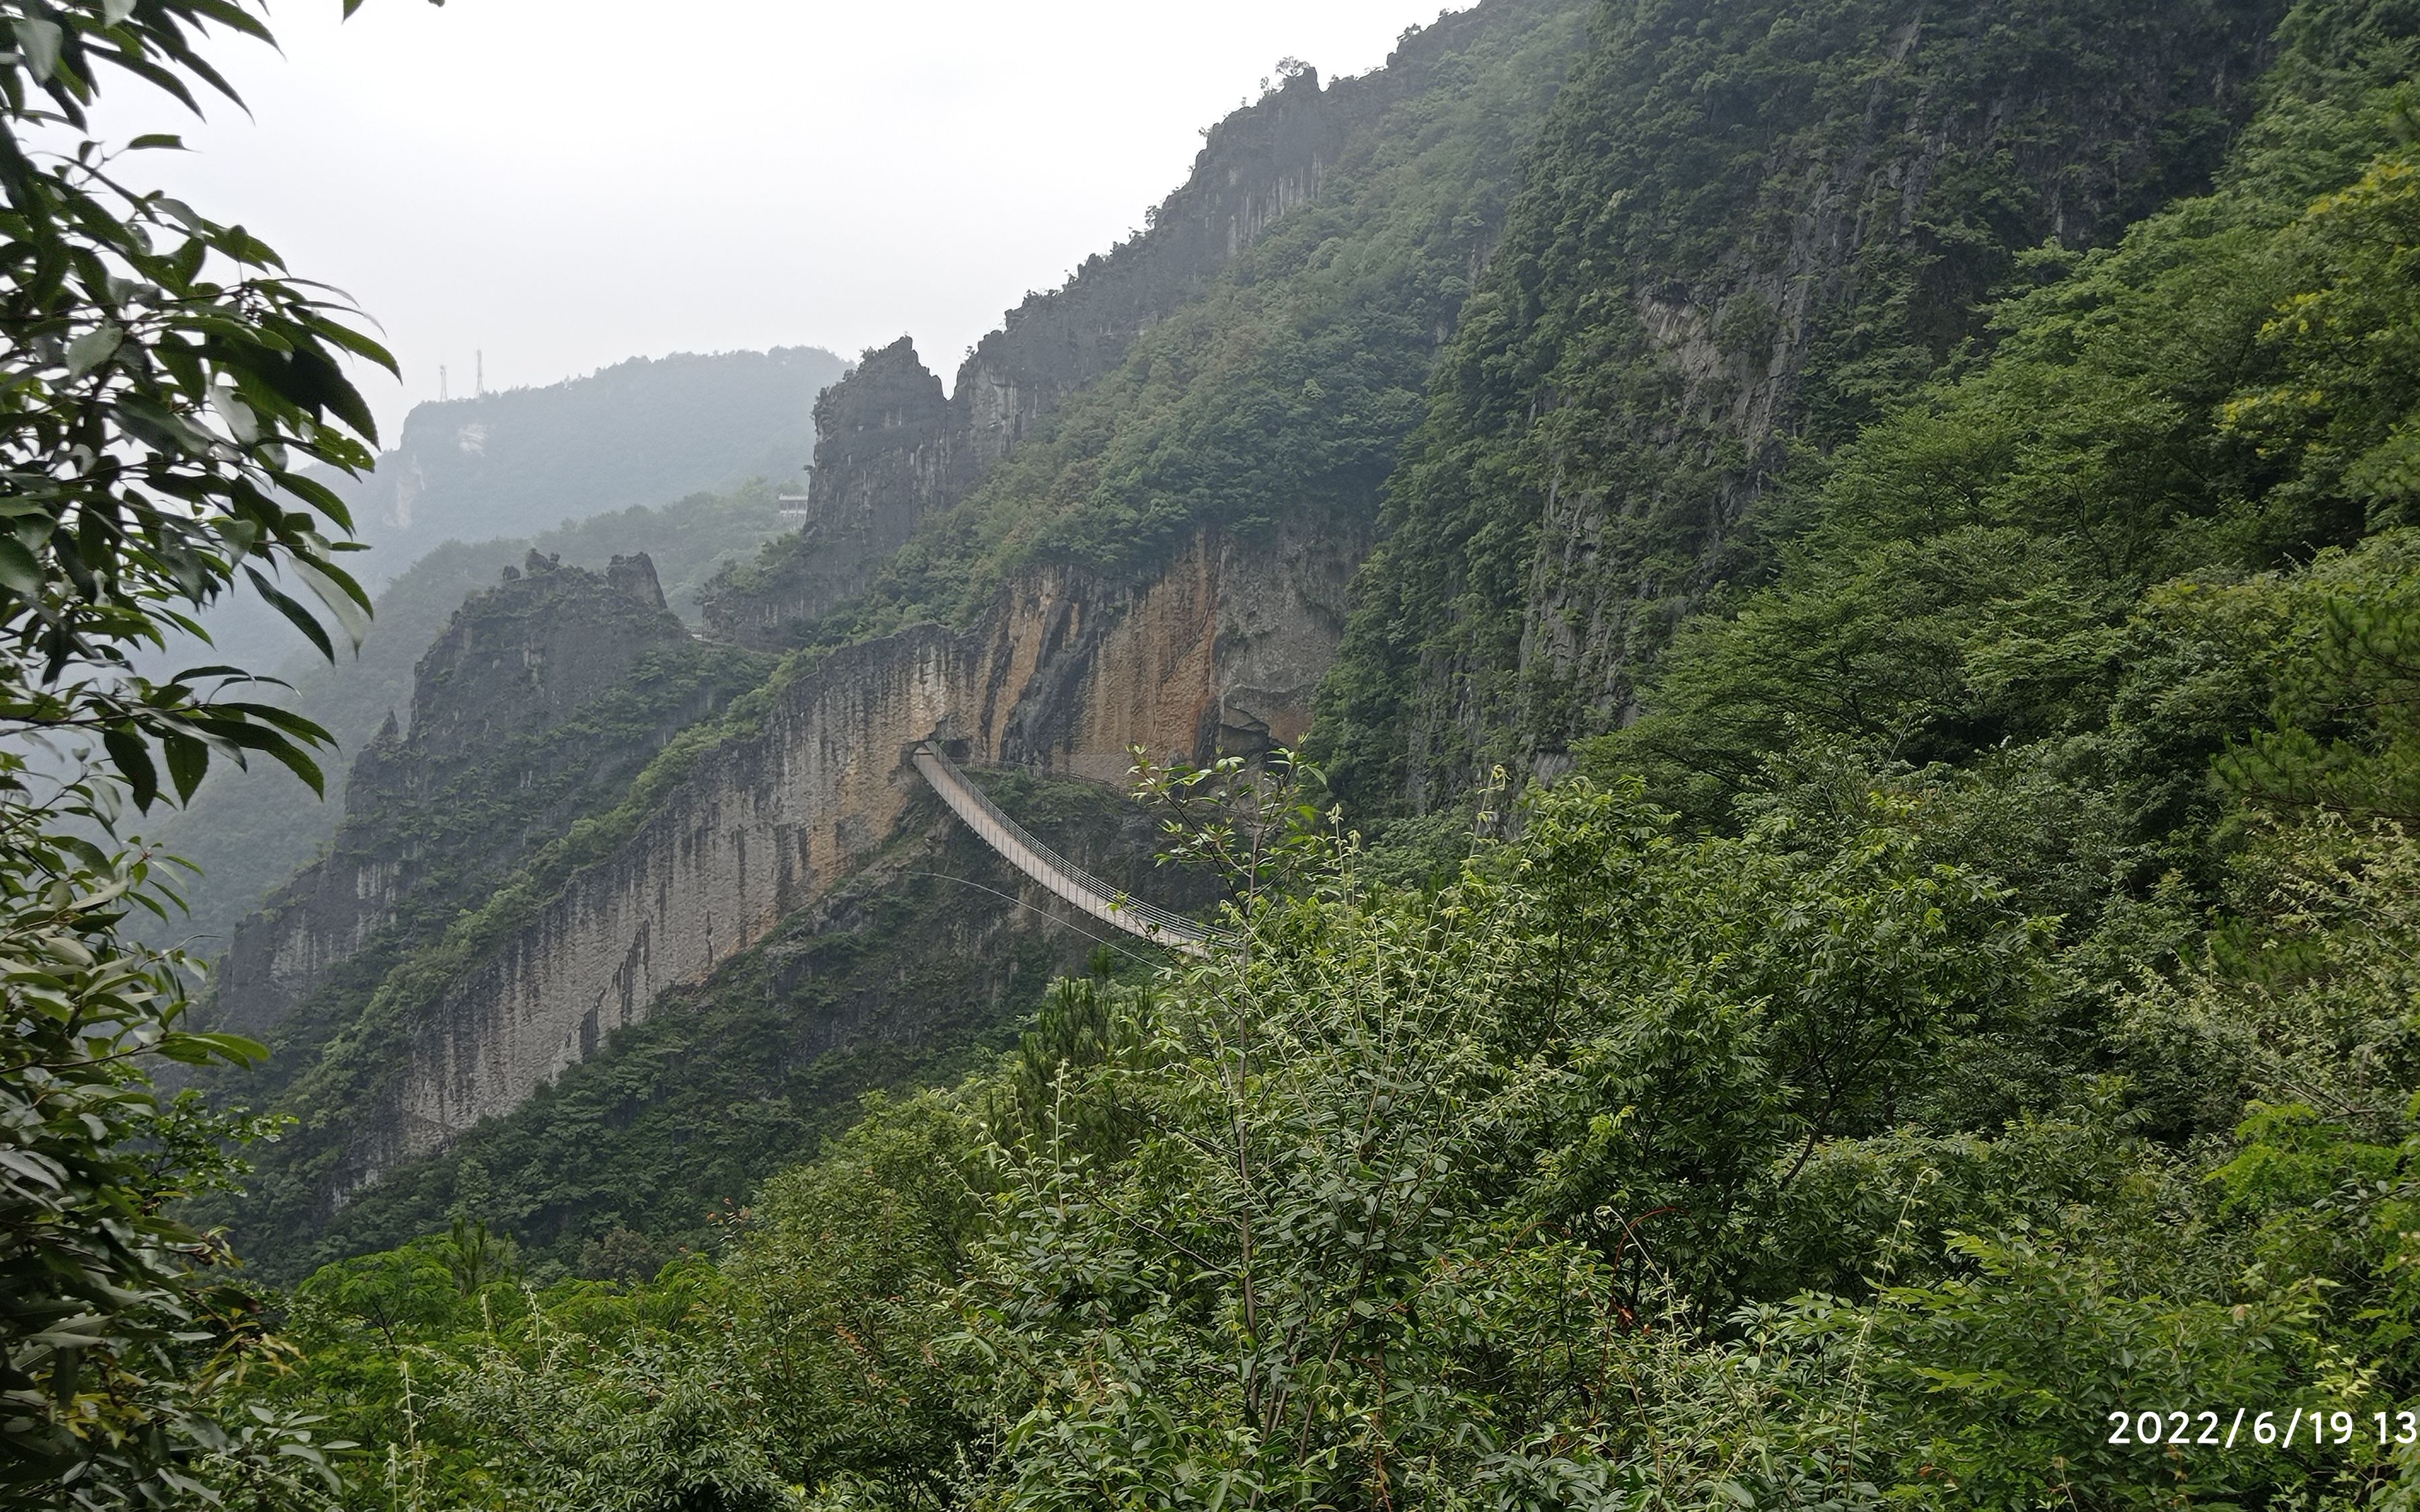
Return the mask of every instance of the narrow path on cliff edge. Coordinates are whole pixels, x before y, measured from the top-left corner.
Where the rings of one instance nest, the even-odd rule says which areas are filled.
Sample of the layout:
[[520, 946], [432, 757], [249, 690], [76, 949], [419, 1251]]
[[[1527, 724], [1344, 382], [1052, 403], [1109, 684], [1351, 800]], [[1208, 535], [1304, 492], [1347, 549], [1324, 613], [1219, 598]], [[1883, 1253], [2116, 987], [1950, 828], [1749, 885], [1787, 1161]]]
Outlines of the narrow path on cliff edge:
[[1213, 949], [1230, 943], [1228, 933], [1140, 903], [1076, 867], [1046, 846], [1000, 809], [935, 743], [923, 741], [911, 750], [911, 763], [953, 811], [992, 850], [1032, 880], [1085, 913], [1153, 944], [1191, 956], [1207, 958]]

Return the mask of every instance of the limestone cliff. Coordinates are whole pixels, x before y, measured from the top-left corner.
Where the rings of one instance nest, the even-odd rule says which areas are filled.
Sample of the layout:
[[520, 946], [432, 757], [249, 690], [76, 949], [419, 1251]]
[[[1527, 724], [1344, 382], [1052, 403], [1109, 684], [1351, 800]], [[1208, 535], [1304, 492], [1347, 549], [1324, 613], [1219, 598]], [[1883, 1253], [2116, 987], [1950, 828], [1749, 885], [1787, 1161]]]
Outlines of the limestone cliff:
[[[609, 1037], [541, 1094], [359, 1191], [336, 1212], [287, 1211], [258, 1227], [257, 1262], [273, 1281], [299, 1278], [327, 1260], [390, 1247], [442, 1227], [464, 1208], [505, 1215], [525, 1259], [577, 1264], [584, 1243], [619, 1226], [703, 1250], [717, 1243], [715, 1214], [752, 1201], [761, 1182], [855, 1120], [863, 1092], [947, 1079], [1006, 1041], [1056, 979], [1084, 972], [1105, 932], [1008, 867], [930, 794], [912, 795], [898, 832], [848, 878], [695, 987], [671, 992], [644, 1021]], [[1221, 889], [1205, 872], [1154, 863], [1163, 843], [1156, 815], [1084, 781], [1049, 779], [1028, 769], [985, 768], [973, 774], [1005, 810], [1078, 866], [1132, 893], [1187, 912], [1214, 901]]]
[[[463, 604], [417, 666], [409, 733], [394, 716], [357, 758], [346, 794], [346, 816], [331, 850], [237, 928], [215, 988], [215, 1012], [225, 1026], [251, 1035], [271, 1034], [294, 1007], [383, 933], [411, 928], [420, 906], [449, 915], [462, 890], [499, 873], [646, 760], [673, 731], [711, 712], [731, 690], [706, 664], [731, 664], [733, 656], [696, 645], [665, 606], [652, 563], [644, 554], [616, 559], [603, 577], [532, 554], [525, 569], [507, 569], [508, 580]], [[632, 686], [645, 672], [653, 687]]]
[[587, 1057], [613, 1029], [646, 1019], [668, 992], [693, 985], [825, 895], [885, 841], [920, 791], [905, 749], [935, 734], [963, 743], [971, 759], [1099, 779], [1122, 778], [1134, 744], [1166, 755], [1206, 756], [1222, 743], [1297, 739], [1341, 629], [1344, 586], [1358, 557], [1351, 542], [1282, 539], [1246, 549], [1205, 536], [1151, 586], [1113, 590], [1066, 572], [1040, 571], [1015, 583], [984, 624], [963, 634], [929, 625], [845, 650], [781, 690], [754, 733], [709, 751], [610, 856], [571, 874], [559, 890], [449, 978], [405, 1026], [405, 1054], [363, 1092], [327, 1199], [359, 1187], [399, 1163], [438, 1149], [480, 1120], [504, 1114]]

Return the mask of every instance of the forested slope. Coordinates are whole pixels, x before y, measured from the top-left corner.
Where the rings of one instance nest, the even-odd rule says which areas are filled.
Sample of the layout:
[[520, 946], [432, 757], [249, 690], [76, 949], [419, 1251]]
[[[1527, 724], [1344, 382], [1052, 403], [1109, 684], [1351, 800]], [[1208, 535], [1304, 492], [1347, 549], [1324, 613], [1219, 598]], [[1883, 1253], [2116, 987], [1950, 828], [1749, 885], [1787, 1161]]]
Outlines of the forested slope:
[[1637, 680], [1680, 618], [1719, 583], [1761, 570], [1776, 481], [1847, 440], [1981, 336], [1984, 295], [2040, 267], [2027, 256], [2045, 242], [2088, 247], [2208, 177], [2247, 111], [2276, 4], [1890, 6], [1852, 1], [1816, 6], [1648, 4], [1604, 12], [1602, 40], [1559, 103], [1389, 495], [1381, 548], [1358, 585], [1359, 608], [1331, 685], [1320, 749], [1341, 787], [1372, 813], [1450, 802], [1499, 761], [1559, 771], [1568, 741], [1635, 713]]

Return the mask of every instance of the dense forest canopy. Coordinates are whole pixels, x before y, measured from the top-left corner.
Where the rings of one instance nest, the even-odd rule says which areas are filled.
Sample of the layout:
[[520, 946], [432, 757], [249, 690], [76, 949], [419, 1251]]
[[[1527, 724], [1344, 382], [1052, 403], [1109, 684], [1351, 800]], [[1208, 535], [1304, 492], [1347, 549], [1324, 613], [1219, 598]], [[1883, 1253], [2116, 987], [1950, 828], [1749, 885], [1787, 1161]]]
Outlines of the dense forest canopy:
[[[400, 1244], [336, 1258], [274, 1299], [278, 1343], [225, 1325], [262, 1364], [154, 1381], [122, 1342], [93, 1420], [140, 1425], [164, 1391], [183, 1441], [77, 1458], [77, 1348], [10, 1314], [9, 1429], [65, 1467], [0, 1493], [118, 1506], [198, 1486], [234, 1504], [663, 1509], [1128, 1507], [2411, 1507], [2420, 1491], [2420, 9], [2403, 0], [2126, 5], [1607, 2], [1520, 166], [1454, 329], [1439, 332], [1419, 235], [1476, 229], [1373, 162], [1345, 210], [1311, 206], [1058, 418], [777, 672], [725, 646], [668, 650], [642, 688], [795, 675], [832, 644], [945, 610], [1018, 560], [1138, 573], [1186, 529], [1375, 528], [1310, 756], [1137, 770], [1171, 866], [1215, 881], [1236, 949], [1157, 964], [1103, 954], [1040, 995], [1013, 1045], [887, 1096], [677, 1247], [633, 1226], [524, 1247], [458, 1162], [448, 1220]], [[426, 899], [430, 951], [357, 991], [373, 1010], [287, 1074], [340, 1103], [471, 939], [613, 834], [717, 734], [699, 726], [462, 918]], [[108, 1133], [150, 1135], [195, 1174], [118, 1181], [143, 1213], [147, 1319], [183, 1306], [165, 1201], [241, 1180], [191, 1104]], [[115, 918], [54, 893], [10, 891], [11, 1012], [52, 1002], [61, 964], [111, 951]], [[515, 1124], [498, 1139], [620, 1141], [613, 1099], [571, 1080], [551, 1101], [588, 1124]], [[628, 1197], [603, 1165], [568, 1162], [549, 1211]], [[1428, 164], [1456, 158], [1469, 100], [1416, 112]], [[294, 1173], [335, 1148], [305, 1125], [262, 1191], [299, 1210]], [[741, 1126], [767, 1114], [734, 1079], [684, 1116]], [[658, 1070], [703, 1045], [675, 1023], [633, 1043]], [[1263, 497], [1291, 467], [1303, 507], [1280, 521]], [[131, 1072], [81, 1072], [150, 1110]], [[84, 909], [72, 950], [39, 907]], [[20, 869], [100, 864], [34, 845]]]

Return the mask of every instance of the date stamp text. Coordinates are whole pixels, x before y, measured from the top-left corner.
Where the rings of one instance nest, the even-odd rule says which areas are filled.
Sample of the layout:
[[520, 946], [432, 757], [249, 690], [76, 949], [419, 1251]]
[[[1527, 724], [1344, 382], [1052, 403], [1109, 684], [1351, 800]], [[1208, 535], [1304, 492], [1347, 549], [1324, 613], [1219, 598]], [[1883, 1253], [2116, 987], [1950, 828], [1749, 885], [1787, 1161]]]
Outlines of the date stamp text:
[[2420, 1410], [2356, 1411], [2303, 1407], [2262, 1410], [2239, 1407], [2222, 1410], [2113, 1411], [2106, 1413], [2109, 1429], [2106, 1443], [2115, 1445], [2206, 1448], [2226, 1450], [2254, 1446], [2280, 1448], [2349, 1448], [2356, 1444], [2387, 1447], [2420, 1443]]

